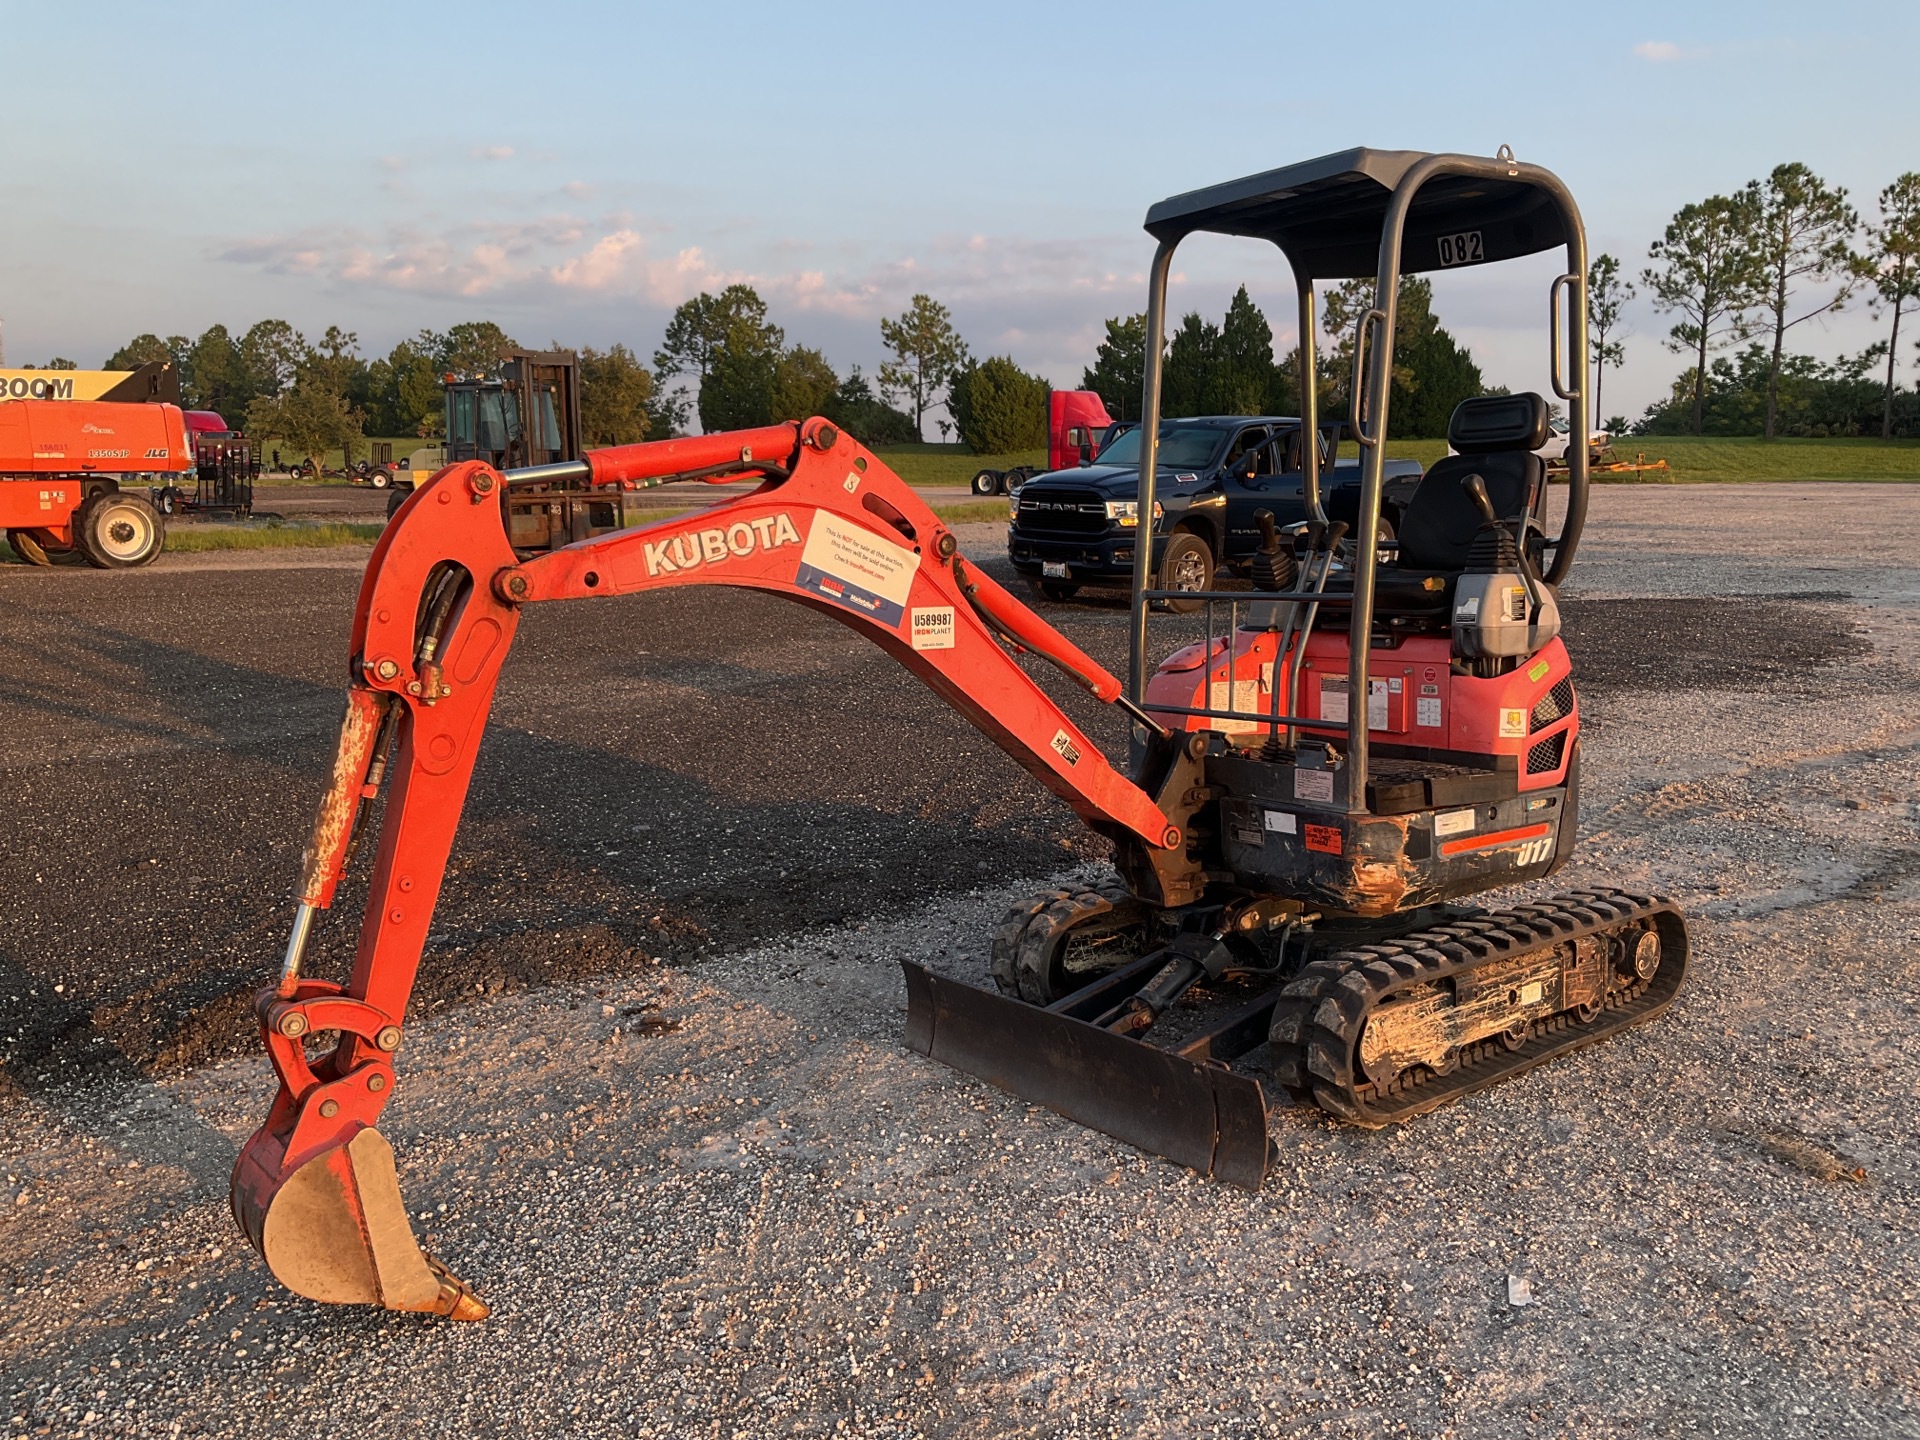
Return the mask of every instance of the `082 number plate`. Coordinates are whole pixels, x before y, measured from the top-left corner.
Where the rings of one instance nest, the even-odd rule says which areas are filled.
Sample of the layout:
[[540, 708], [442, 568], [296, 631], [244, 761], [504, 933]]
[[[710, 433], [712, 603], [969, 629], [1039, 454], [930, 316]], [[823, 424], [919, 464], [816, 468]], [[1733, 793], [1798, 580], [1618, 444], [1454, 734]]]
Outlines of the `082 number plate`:
[[1440, 264], [1444, 267], [1483, 262], [1485, 258], [1481, 232], [1476, 230], [1442, 235], [1438, 240]]

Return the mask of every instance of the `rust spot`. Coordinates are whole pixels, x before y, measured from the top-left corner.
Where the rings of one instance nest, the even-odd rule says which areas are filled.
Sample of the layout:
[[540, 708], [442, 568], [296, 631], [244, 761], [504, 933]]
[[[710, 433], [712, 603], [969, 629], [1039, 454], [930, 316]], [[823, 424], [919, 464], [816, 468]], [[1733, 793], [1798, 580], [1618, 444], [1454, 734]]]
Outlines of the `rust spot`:
[[1351, 889], [1356, 913], [1368, 915], [1393, 913], [1399, 909], [1414, 877], [1414, 868], [1403, 854], [1390, 862], [1362, 858], [1355, 864]]
[[384, 709], [385, 697], [356, 687], [348, 692], [348, 703], [328, 788], [320, 805], [310, 842], [303, 856], [299, 900], [322, 908], [329, 904], [340, 873]]
[[1412, 817], [1392, 816], [1370, 820], [1356, 839], [1350, 882], [1344, 888], [1346, 908], [1359, 915], [1383, 915], [1398, 912], [1420, 877], [1418, 868], [1408, 855], [1406, 846]]

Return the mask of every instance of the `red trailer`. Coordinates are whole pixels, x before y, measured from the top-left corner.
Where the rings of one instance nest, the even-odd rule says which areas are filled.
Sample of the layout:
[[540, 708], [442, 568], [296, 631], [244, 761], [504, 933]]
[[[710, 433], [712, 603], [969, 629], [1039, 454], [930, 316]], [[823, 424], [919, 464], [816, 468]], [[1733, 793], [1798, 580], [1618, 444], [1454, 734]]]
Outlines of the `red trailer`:
[[23, 400], [0, 405], [0, 525], [17, 556], [34, 564], [87, 563], [100, 568], [127, 568], [152, 562], [164, 544], [164, 521], [145, 497], [122, 489], [122, 484], [165, 485], [195, 471], [194, 451], [180, 407], [169, 404]]

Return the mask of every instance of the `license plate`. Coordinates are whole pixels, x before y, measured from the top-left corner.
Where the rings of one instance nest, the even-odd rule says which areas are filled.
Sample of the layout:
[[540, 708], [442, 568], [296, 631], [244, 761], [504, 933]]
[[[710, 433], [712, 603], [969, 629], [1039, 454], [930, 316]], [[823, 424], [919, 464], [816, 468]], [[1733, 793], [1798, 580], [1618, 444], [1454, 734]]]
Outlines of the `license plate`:
[[1043, 577], [1063, 579], [1070, 578], [1067, 562], [1059, 562], [1049, 561], [1043, 562], [1042, 569]]

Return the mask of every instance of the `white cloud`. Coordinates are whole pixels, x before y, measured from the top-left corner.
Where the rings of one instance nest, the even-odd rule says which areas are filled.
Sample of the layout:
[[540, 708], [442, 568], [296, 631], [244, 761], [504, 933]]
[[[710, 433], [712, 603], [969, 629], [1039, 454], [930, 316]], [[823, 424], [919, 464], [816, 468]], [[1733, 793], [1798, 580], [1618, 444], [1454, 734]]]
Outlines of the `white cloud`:
[[474, 147], [470, 153], [473, 158], [487, 160], [504, 160], [511, 159], [515, 153], [514, 148], [510, 146], [499, 145], [484, 147]]
[[[1119, 260], [1112, 240], [1034, 240], [978, 235], [934, 237], [920, 255], [828, 268], [810, 254], [803, 269], [792, 245], [753, 245], [762, 264], [727, 264], [699, 246], [664, 244], [666, 228], [621, 213], [590, 222], [559, 212], [516, 221], [471, 222], [436, 232], [409, 224], [378, 233], [347, 227], [324, 227], [233, 242], [216, 252], [219, 259], [272, 274], [319, 279], [349, 288], [468, 298], [492, 296], [536, 303], [543, 292], [554, 301], [594, 298], [670, 308], [698, 293], [737, 283], [753, 284], [779, 310], [868, 322], [902, 308], [916, 291], [934, 294], [951, 307], [1001, 313], [1025, 307], [1079, 311], [1091, 303], [1124, 312], [1138, 307], [1139, 274]], [[1006, 346], [1024, 338], [1021, 329], [1008, 324], [992, 343]]]
[[1683, 52], [1677, 44], [1669, 41], [1643, 41], [1633, 47], [1633, 54], [1645, 60], [1657, 63], [1676, 61], [1682, 58]]

